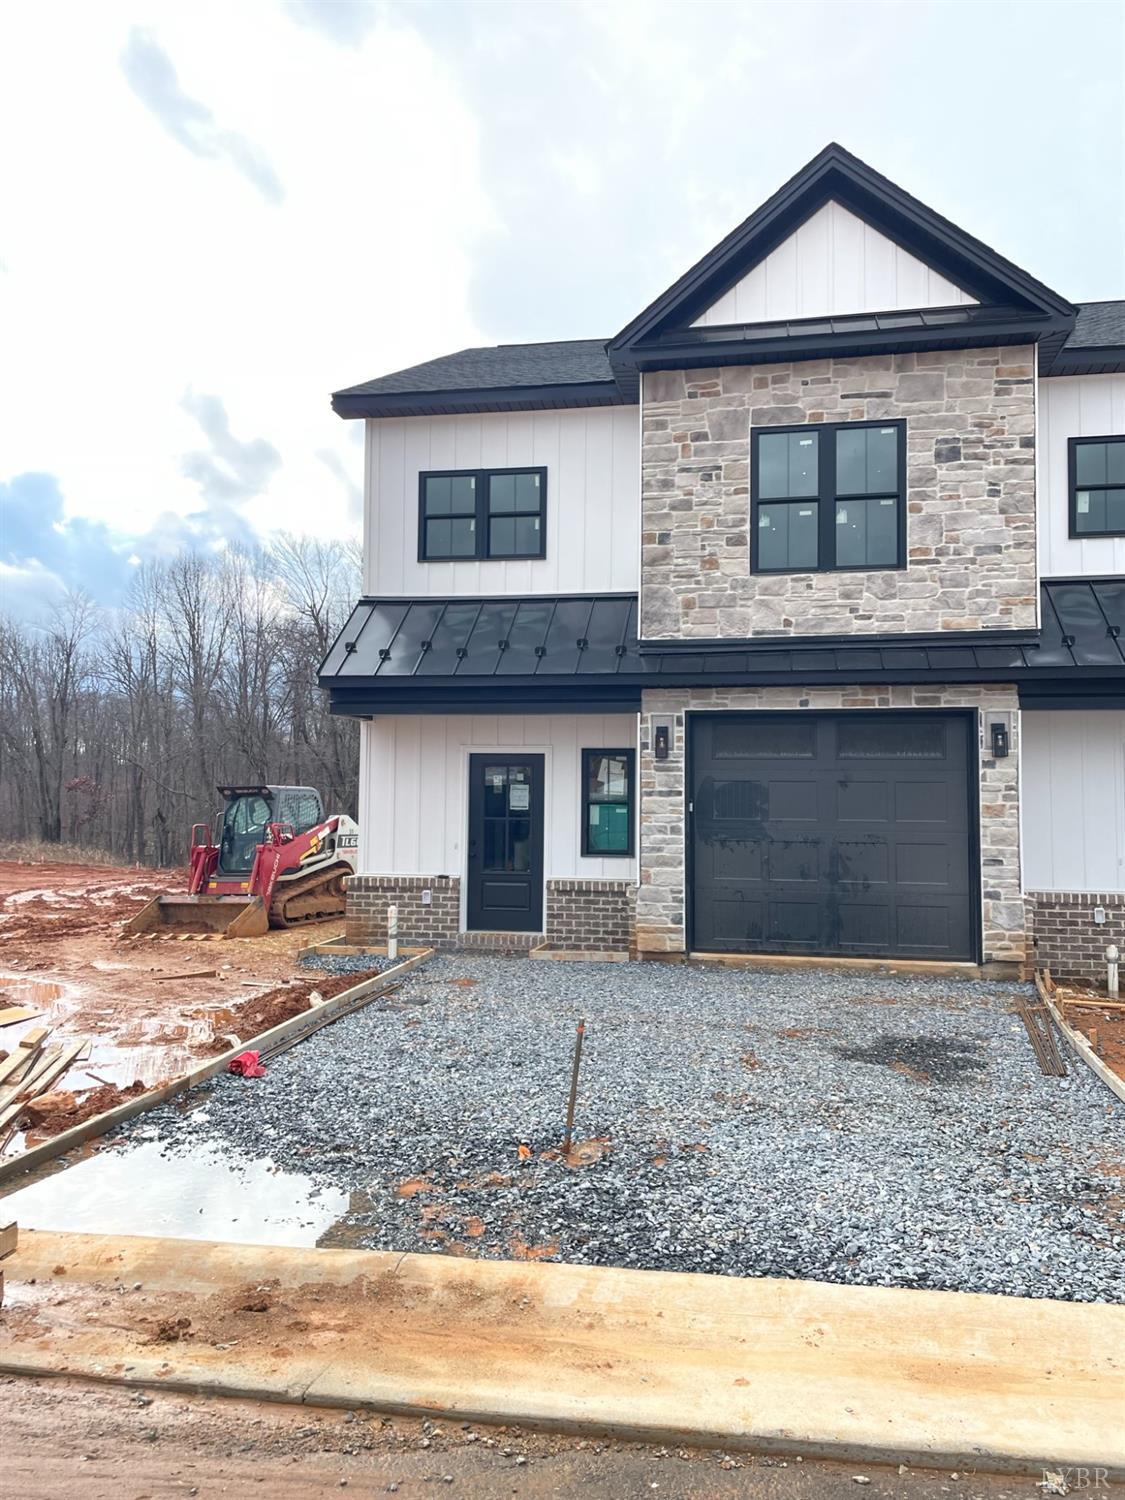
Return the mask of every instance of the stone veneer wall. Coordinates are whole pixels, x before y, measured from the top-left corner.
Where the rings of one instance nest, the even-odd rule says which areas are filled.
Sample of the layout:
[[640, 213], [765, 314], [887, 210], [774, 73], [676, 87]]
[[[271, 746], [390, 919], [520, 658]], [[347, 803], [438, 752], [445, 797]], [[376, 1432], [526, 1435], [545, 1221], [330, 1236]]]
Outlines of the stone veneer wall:
[[[355, 875], [346, 880], [346, 944], [384, 944], [387, 936], [387, 907], [398, 906], [398, 938], [401, 945], [449, 947], [457, 941], [460, 925], [460, 880], [451, 876]], [[424, 891], [430, 891], [430, 901], [423, 902]]]
[[[1036, 966], [1050, 968], [1053, 977], [1080, 981], [1104, 988], [1106, 977], [1105, 948], [1112, 943], [1125, 955], [1125, 893], [1056, 893], [1028, 892], [1029, 922]], [[1097, 906], [1106, 909], [1105, 924], [1094, 924], [1094, 910]]]
[[546, 936], [549, 943], [563, 949], [627, 952], [633, 949], [636, 885], [631, 881], [616, 881], [593, 879], [553, 879], [547, 881]]
[[[908, 633], [1005, 628], [1032, 629], [1037, 625], [1034, 350], [1019, 348], [948, 351], [647, 373], [643, 387], [641, 636], [660, 639], [878, 633]], [[904, 418], [907, 423], [907, 569], [897, 570], [752, 575], [749, 560], [749, 470], [751, 428], [808, 423]]]
[[[662, 689], [642, 693], [640, 772], [640, 883], [637, 896], [636, 937], [638, 953], [676, 953], [685, 949], [685, 717], [688, 712], [811, 709], [971, 708], [1011, 713], [1013, 725], [1009, 757], [992, 760], [984, 713], [980, 725], [980, 852], [982, 883], [983, 962], [1024, 963], [1027, 956], [1024, 903], [1020, 884], [1018, 742], [1018, 693], [1013, 685], [967, 685], [827, 688], [795, 687]], [[653, 715], [674, 720], [673, 741], [668, 759], [657, 761], [652, 754], [652, 719]]]

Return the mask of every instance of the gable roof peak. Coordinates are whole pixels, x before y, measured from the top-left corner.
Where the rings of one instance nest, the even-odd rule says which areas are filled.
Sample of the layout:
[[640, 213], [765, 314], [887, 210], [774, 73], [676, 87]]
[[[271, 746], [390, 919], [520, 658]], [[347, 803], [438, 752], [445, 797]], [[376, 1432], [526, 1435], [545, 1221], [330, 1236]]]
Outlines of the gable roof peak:
[[1074, 320], [1075, 308], [1064, 298], [892, 182], [838, 142], [830, 141], [758, 208], [623, 329], [608, 347], [612, 359], [621, 363], [641, 343], [650, 343], [672, 329], [687, 329], [692, 322], [829, 200], [834, 200], [984, 304], [1018, 309], [1048, 319]]

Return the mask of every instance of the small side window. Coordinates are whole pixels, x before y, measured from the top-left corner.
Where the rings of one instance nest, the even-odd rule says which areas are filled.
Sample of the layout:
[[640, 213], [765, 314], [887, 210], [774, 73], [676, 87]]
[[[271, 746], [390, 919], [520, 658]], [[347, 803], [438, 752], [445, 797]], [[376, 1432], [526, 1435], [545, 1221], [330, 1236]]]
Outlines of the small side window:
[[633, 854], [634, 832], [634, 751], [623, 749], [583, 749], [581, 762], [583, 835], [582, 852], [585, 857], [629, 857]]
[[1069, 535], [1074, 538], [1125, 536], [1125, 435], [1096, 438], [1070, 438], [1069, 443]]

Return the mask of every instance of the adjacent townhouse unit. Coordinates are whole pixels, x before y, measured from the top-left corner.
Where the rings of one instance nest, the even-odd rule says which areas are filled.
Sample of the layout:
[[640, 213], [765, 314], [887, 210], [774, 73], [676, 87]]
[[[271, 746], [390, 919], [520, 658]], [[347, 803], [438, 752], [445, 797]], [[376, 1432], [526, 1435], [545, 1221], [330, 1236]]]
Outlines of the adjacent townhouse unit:
[[360, 867], [347, 896], [351, 940], [381, 940], [392, 903], [403, 940], [451, 946], [631, 951], [639, 955], [778, 954], [947, 960], [1007, 969], [1037, 960], [1069, 976], [1098, 973], [1107, 943], [1125, 938], [1125, 301], [1075, 305], [835, 145], [829, 146], [613, 338], [465, 350], [336, 393], [336, 413], [366, 422], [365, 592], [320, 670], [335, 712], [361, 718]]

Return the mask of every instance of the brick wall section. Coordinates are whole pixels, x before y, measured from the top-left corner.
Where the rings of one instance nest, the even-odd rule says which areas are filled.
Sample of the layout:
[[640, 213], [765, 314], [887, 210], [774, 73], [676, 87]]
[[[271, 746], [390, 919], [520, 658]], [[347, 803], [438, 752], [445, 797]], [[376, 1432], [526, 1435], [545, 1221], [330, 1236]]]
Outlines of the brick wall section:
[[[1125, 955], [1125, 893], [1049, 893], [1028, 893], [1029, 923], [1033, 945], [1034, 961], [1038, 967], [1050, 968], [1053, 977], [1091, 983], [1102, 989], [1106, 980], [1105, 948], [1112, 943]], [[1094, 909], [1100, 906], [1106, 910], [1105, 924], [1094, 924]]]
[[[980, 708], [980, 835], [983, 962], [1024, 963], [1027, 956], [1024, 903], [1020, 884], [1018, 742], [1018, 692], [1013, 685], [967, 685], [824, 688], [795, 687], [666, 689], [645, 691], [642, 696], [640, 771], [640, 881], [637, 898], [637, 950], [642, 953], [679, 953], [685, 948], [685, 715], [690, 711], [824, 709]], [[987, 710], [1011, 713], [1013, 726], [1009, 757], [994, 761], [987, 738]], [[674, 720], [674, 735], [669, 759], [658, 761], [652, 756], [652, 715]]]
[[[360, 875], [347, 881], [346, 942], [350, 944], [383, 944], [386, 940], [386, 915], [389, 904], [399, 906], [399, 943], [448, 949], [464, 947], [499, 952], [521, 952], [542, 941], [541, 935], [460, 931], [460, 880], [450, 876], [386, 876]], [[555, 946], [574, 950], [628, 952], [633, 944], [636, 885], [628, 881], [557, 879], [546, 882], [546, 938]], [[422, 891], [431, 891], [431, 901], [423, 904]]]
[[547, 881], [547, 940], [555, 947], [572, 950], [627, 952], [633, 949], [635, 912], [636, 885], [628, 881], [555, 879]]
[[[786, 364], [647, 373], [643, 389], [641, 635], [659, 639], [954, 631], [1001, 628], [1032, 629], [1036, 627], [1036, 576], [1034, 352], [1029, 346], [832, 359]], [[749, 560], [751, 429], [883, 418], [907, 420], [907, 569], [898, 570], [752, 575]]]
[[[454, 876], [433, 876], [356, 875], [348, 878], [346, 885], [346, 943], [359, 945], [386, 943], [387, 906], [398, 905], [398, 936], [400, 944], [416, 946], [450, 946], [456, 941], [460, 926], [460, 880]], [[427, 889], [431, 894], [431, 902], [423, 903], [423, 893]]]

